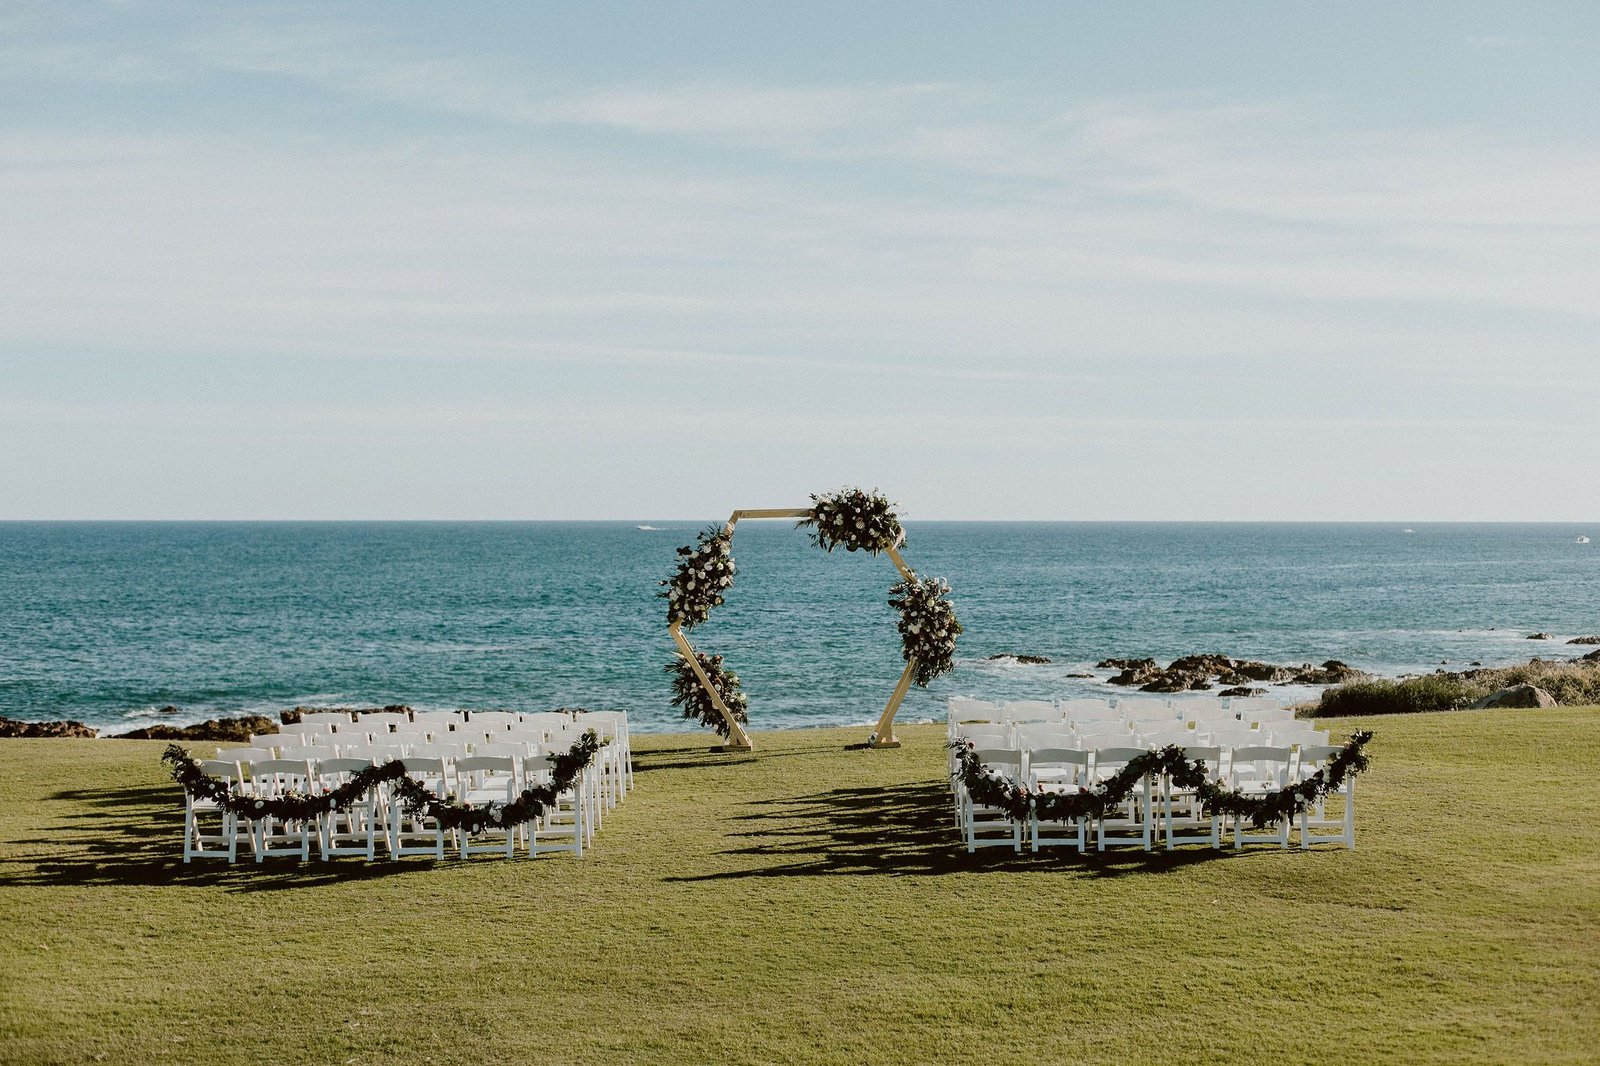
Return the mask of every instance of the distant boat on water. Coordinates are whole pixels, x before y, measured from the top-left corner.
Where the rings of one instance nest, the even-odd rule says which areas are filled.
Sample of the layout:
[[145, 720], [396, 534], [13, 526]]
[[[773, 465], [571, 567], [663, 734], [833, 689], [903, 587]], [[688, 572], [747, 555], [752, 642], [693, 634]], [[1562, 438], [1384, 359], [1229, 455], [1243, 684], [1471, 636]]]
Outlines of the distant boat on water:
[[643, 524], [636, 526], [636, 529], [642, 531], [662, 531], [662, 527], [656, 527], [652, 525]]
[[1414, 534], [1415, 530], [1411, 528], [1406, 528], [1402, 530], [1402, 533], [1407, 534]]

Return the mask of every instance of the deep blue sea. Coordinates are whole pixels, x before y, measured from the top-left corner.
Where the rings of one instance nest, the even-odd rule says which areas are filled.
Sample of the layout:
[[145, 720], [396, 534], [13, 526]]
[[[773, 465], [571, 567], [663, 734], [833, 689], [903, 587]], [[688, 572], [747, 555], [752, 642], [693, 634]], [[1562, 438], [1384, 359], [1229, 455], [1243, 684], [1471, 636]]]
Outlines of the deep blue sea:
[[[151, 723], [162, 704], [182, 708], [174, 723], [309, 704], [535, 709], [562, 706], [626, 709], [639, 729], [679, 729], [663, 670], [673, 653], [656, 584], [674, 570], [675, 548], [694, 539], [695, 522], [624, 523], [0, 523], [0, 714], [28, 719], [75, 718], [111, 730]], [[1565, 637], [1600, 632], [1600, 543], [1576, 543], [1600, 526], [1331, 524], [908, 523], [907, 562], [921, 573], [948, 577], [964, 627], [956, 672], [907, 697], [900, 721], [938, 718], [949, 695], [1019, 698], [1112, 693], [1092, 663], [1106, 656], [1171, 658], [1201, 651], [1290, 663], [1337, 658], [1384, 675], [1575, 654], [1586, 649], [1523, 639], [1538, 629]], [[788, 521], [744, 522], [734, 540], [739, 575], [724, 607], [690, 635], [701, 651], [722, 653], [745, 682], [754, 729], [874, 722], [902, 669], [894, 613], [885, 600], [896, 575], [887, 558], [818, 550]], [[985, 660], [1005, 652], [1048, 655], [1046, 667]]]

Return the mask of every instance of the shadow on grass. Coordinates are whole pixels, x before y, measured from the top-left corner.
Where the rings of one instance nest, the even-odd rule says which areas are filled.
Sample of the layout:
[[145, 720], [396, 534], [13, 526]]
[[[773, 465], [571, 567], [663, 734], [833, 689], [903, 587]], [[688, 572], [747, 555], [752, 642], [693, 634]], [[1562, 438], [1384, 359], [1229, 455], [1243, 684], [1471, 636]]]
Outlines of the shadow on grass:
[[949, 791], [942, 783], [930, 782], [878, 788], [842, 788], [798, 798], [763, 801], [757, 810], [735, 817], [749, 828], [733, 836], [750, 843], [725, 850], [720, 855], [760, 860], [759, 866], [667, 879], [673, 881], [710, 881], [751, 878], [875, 874], [910, 876], [986, 871], [1005, 872], [1057, 869], [1092, 878], [1165, 872], [1202, 862], [1224, 861], [1236, 853], [1202, 846], [1146, 852], [1134, 845], [1084, 853], [1062, 846], [1017, 855], [1008, 847], [983, 848], [968, 854], [954, 824]]
[[313, 841], [311, 861], [303, 862], [294, 857], [271, 857], [258, 864], [241, 842], [235, 865], [220, 858], [182, 862], [183, 811], [181, 793], [170, 786], [77, 789], [58, 792], [45, 799], [45, 804], [68, 803], [76, 810], [60, 815], [42, 805], [40, 814], [62, 825], [56, 832], [8, 842], [33, 853], [0, 857], [0, 886], [94, 886], [186, 885], [224, 888], [229, 891], [252, 892], [313, 888], [335, 883], [356, 882], [412, 874], [463, 863], [457, 860], [436, 861], [429, 859], [385, 860], [380, 844], [378, 859], [369, 865], [358, 857], [320, 861]]

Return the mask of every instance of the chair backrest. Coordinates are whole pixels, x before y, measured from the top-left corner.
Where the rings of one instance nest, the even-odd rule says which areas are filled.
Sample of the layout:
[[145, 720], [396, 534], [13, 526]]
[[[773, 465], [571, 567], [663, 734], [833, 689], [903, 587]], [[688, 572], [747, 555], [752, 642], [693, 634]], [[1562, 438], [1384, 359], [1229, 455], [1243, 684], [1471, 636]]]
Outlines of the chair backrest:
[[515, 773], [517, 769], [517, 761], [513, 756], [473, 755], [457, 758], [454, 767], [458, 775], [479, 774], [487, 772], [502, 773]]
[[336, 728], [340, 725], [354, 723], [354, 716], [351, 712], [327, 710], [310, 710], [302, 712], [301, 721], [305, 723], [326, 723]]
[[1090, 731], [1079, 730], [1076, 735], [1078, 744], [1087, 749], [1128, 745], [1133, 740], [1133, 736], [1125, 725], [1116, 728]]
[[1184, 755], [1192, 761], [1204, 762], [1207, 775], [1214, 779], [1220, 772], [1222, 749], [1216, 746], [1196, 745], [1183, 745]]
[[1020, 773], [1022, 754], [1019, 749], [1007, 747], [984, 747], [980, 745], [974, 750], [979, 762], [993, 770], [1009, 771], [1014, 775]]
[[373, 764], [368, 759], [344, 757], [329, 757], [317, 760], [315, 764], [315, 773], [319, 777], [341, 776], [355, 773], [368, 768]]
[[447, 725], [465, 722], [466, 716], [464, 712], [452, 710], [424, 711], [412, 710], [412, 721], [418, 723], [437, 724], [441, 723]]
[[331, 758], [337, 756], [337, 752], [332, 745], [282, 745], [277, 750], [277, 758], [281, 760], [315, 760], [326, 757]]
[[1102, 720], [1114, 716], [1114, 710], [1107, 700], [1095, 698], [1070, 698], [1058, 700], [1058, 708], [1069, 718], [1082, 717], [1086, 719], [1093, 719], [1097, 717]]
[[416, 757], [408, 756], [400, 760], [405, 771], [408, 776], [421, 775], [431, 775], [442, 776], [445, 771], [445, 763], [443, 758], [435, 757]]
[[1231, 766], [1233, 775], [1237, 777], [1247, 769], [1252, 770], [1257, 777], [1275, 779], [1281, 783], [1286, 777], [1293, 754], [1288, 747], [1256, 745], [1235, 746], [1231, 752]]
[[349, 751], [341, 746], [341, 753], [347, 756], [370, 759], [373, 763], [380, 764], [405, 758], [409, 750], [409, 744], [382, 744], [370, 743], [353, 746]]
[[301, 737], [297, 734], [250, 734], [248, 742], [251, 747], [266, 749], [276, 749], [286, 744], [293, 745], [302, 743]]
[[1030, 700], [1026, 701], [1007, 702], [1001, 709], [1006, 721], [1016, 724], [1021, 723], [1054, 722], [1062, 720], [1062, 715], [1053, 703], [1044, 701]]
[[475, 728], [507, 730], [520, 723], [520, 716], [514, 712], [498, 711], [471, 711], [468, 724]]
[[243, 780], [242, 770], [236, 761], [216, 760], [198, 760], [197, 764], [202, 772], [211, 777], [233, 783], [237, 783]]
[[1003, 720], [1003, 715], [999, 705], [989, 701], [967, 698], [951, 698], [947, 705], [947, 720], [954, 725], [966, 722], [999, 722]]
[[257, 787], [267, 786], [275, 789], [295, 787], [309, 782], [312, 776], [310, 761], [303, 759], [266, 759], [252, 762], [248, 773], [251, 780]]
[[1024, 750], [1046, 747], [1057, 748], [1071, 748], [1075, 741], [1072, 733], [1063, 722], [1045, 722], [1016, 725], [1013, 730], [1014, 744]]
[[1174, 745], [1182, 747], [1193, 741], [1195, 737], [1194, 732], [1184, 727], [1173, 728], [1164, 726], [1160, 728], [1139, 731], [1139, 735], [1143, 744], [1150, 749], [1159, 749]]
[[547, 732], [553, 730], [561, 729], [574, 723], [570, 715], [558, 712], [528, 712], [518, 716], [520, 724], [526, 727], [533, 727]]
[[1248, 712], [1252, 714], [1262, 711], [1268, 711], [1284, 707], [1280, 701], [1271, 697], [1234, 697], [1229, 700], [1228, 707], [1232, 712], [1239, 713]]
[[1300, 747], [1298, 754], [1301, 766], [1326, 762], [1342, 751], [1342, 747], [1338, 745], [1326, 744], [1322, 745], [1304, 745]]
[[1121, 765], [1148, 754], [1147, 749], [1140, 747], [1120, 746], [1122, 747], [1101, 747], [1093, 750], [1094, 763], [1097, 768], [1109, 765]]
[[1004, 724], [976, 723], [961, 723], [956, 726], [956, 737], [970, 741], [979, 746], [1004, 746], [1010, 744], [1011, 726]]
[[1214, 728], [1200, 727], [1199, 732], [1206, 734], [1206, 742], [1211, 745], [1224, 748], [1231, 748], [1243, 745], [1260, 745], [1265, 738], [1262, 734], [1236, 724], [1232, 726], [1221, 726]]
[[1289, 723], [1268, 723], [1263, 729], [1271, 732], [1272, 744], [1285, 746], [1296, 745], [1326, 745], [1329, 740], [1329, 731], [1316, 729], [1309, 723], [1299, 722]]
[[1118, 701], [1116, 709], [1123, 718], [1130, 722], [1138, 722], [1176, 720], [1176, 713], [1166, 700], [1137, 699], [1131, 698]]
[[1184, 717], [1213, 716], [1226, 712], [1221, 698], [1212, 696], [1186, 696], [1172, 700], [1173, 709]]
[[410, 713], [398, 712], [378, 711], [361, 713], [357, 719], [355, 724], [366, 728], [375, 733], [390, 730], [397, 726], [411, 723]]
[[[514, 741], [474, 744], [472, 750], [472, 757], [507, 757], [520, 760], [527, 757], [530, 753], [528, 744]], [[459, 770], [460, 759], [457, 764]]]
[[1072, 781], [1079, 781], [1090, 765], [1091, 756], [1088, 751], [1067, 747], [1045, 747], [1036, 749], [1029, 753], [1029, 761], [1030, 771], [1034, 773], [1042, 769], [1069, 769], [1074, 770]]
[[252, 747], [218, 748], [214, 760], [229, 763], [252, 764], [258, 761], [270, 760], [276, 757], [270, 748]]

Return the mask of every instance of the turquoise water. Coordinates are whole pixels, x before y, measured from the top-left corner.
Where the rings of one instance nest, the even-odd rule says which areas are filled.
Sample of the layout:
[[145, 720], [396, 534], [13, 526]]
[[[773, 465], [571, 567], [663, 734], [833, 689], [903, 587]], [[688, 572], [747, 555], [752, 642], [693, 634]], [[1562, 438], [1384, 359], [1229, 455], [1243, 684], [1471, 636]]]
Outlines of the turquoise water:
[[[179, 705], [177, 722], [305, 704], [406, 703], [419, 707], [623, 707], [643, 729], [677, 728], [662, 667], [673, 655], [655, 583], [673, 570], [675, 547], [692, 541], [696, 523], [654, 521], [655, 531], [630, 523], [0, 523], [0, 715], [33, 719], [74, 717], [100, 727], [129, 728], [152, 721], [157, 706]], [[1358, 525], [1328, 524], [908, 523], [907, 561], [921, 572], [949, 577], [965, 628], [957, 671], [908, 696], [901, 720], [937, 718], [948, 695], [1039, 697], [1110, 693], [1093, 662], [1108, 655], [1165, 658], [1202, 651], [1291, 663], [1338, 658], [1383, 675], [1586, 651], [1522, 638], [1539, 629], [1565, 637], [1600, 632], [1600, 546], [1574, 543], [1589, 528], [1546, 525]], [[691, 636], [700, 650], [723, 653], [744, 679], [755, 729], [874, 721], [902, 668], [888, 591], [896, 576], [887, 559], [816, 550], [789, 522], [745, 522], [734, 539], [739, 575], [727, 604]], [[1048, 667], [984, 661], [987, 655], [1023, 652], [1051, 656]]]

